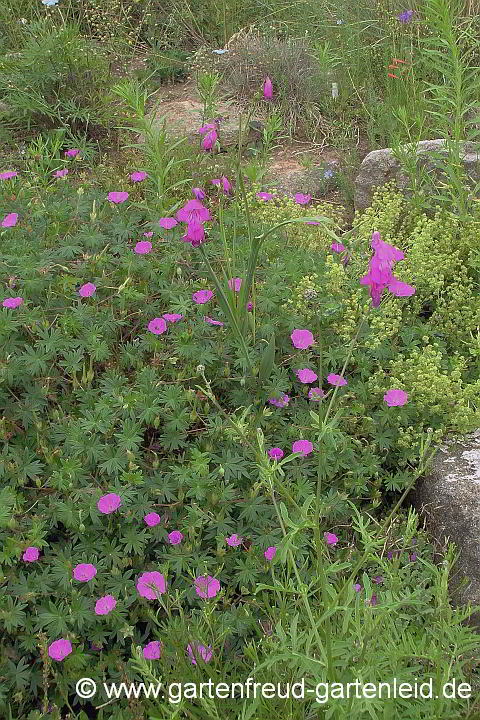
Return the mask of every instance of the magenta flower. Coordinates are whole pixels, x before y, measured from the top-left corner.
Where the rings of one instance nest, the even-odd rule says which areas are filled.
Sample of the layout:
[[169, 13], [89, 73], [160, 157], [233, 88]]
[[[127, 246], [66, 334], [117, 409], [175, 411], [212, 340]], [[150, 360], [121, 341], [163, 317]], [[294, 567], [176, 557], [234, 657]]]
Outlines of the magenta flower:
[[210, 212], [201, 202], [195, 199], [192, 199], [185, 204], [181, 209], [177, 211], [176, 216], [177, 220], [188, 223], [193, 222], [200, 224], [206, 221], [210, 220]]
[[371, 601], [365, 600], [365, 605], [369, 605], [373, 607], [375, 607], [377, 604], [377, 598], [376, 594], [372, 594]]
[[78, 294], [82, 297], [89, 297], [93, 295], [96, 291], [96, 286], [92, 283], [89, 282], [80, 287]]
[[168, 534], [168, 538], [171, 545], [177, 545], [181, 543], [184, 537], [184, 536], [180, 531], [176, 530], [174, 530]]
[[97, 503], [97, 507], [100, 512], [104, 514], [110, 514], [119, 508], [122, 503], [122, 500], [120, 496], [114, 493], [110, 493], [101, 497]]
[[240, 292], [242, 282], [242, 278], [233, 278], [228, 281], [228, 287], [236, 292]]
[[70, 641], [62, 638], [57, 640], [50, 644], [48, 648], [48, 653], [49, 657], [53, 659], [58, 661], [62, 661], [65, 657], [72, 653], [72, 646]]
[[197, 133], [204, 135], [208, 132], [216, 128], [216, 124], [214, 123], [208, 123], [200, 128]]
[[117, 603], [115, 598], [111, 595], [106, 595], [97, 600], [95, 607], [95, 613], [98, 615], [106, 615], [115, 609]]
[[[211, 651], [212, 646], [210, 644], [207, 649], [204, 645], [197, 645], [196, 648], [197, 659], [199, 655], [205, 662], [209, 662], [212, 657], [212, 649]], [[191, 645], [189, 644], [187, 647], [188, 654], [192, 662], [195, 666], [197, 664], [195, 656]]]
[[204, 304], [210, 300], [213, 296], [213, 292], [209, 290], [201, 290], [192, 294], [192, 300], [197, 304]]
[[284, 455], [283, 449], [276, 447], [272, 448], [268, 451], [268, 456], [272, 459], [277, 459], [277, 460], [281, 459]]
[[219, 326], [224, 326], [224, 323], [221, 321], [215, 320], [210, 317], [206, 316], [204, 316], [204, 321], [208, 323], [209, 324]]
[[38, 560], [39, 556], [39, 549], [34, 546], [30, 546], [29, 545], [23, 554], [22, 559], [26, 562], [34, 562]]
[[253, 304], [252, 302], [248, 302], [247, 305], [247, 311], [251, 312], [253, 308]]
[[312, 334], [309, 330], [303, 329], [295, 329], [291, 335], [292, 342], [295, 348], [300, 349], [306, 349], [310, 346], [314, 344], [314, 338]]
[[269, 397], [268, 402], [273, 405], [280, 408], [286, 407], [288, 404], [290, 399], [289, 396], [284, 393], [281, 393], [281, 397], [279, 398], [270, 398]]
[[313, 451], [313, 445], [310, 441], [306, 440], [296, 440], [292, 445], [292, 453], [301, 452], [305, 457]]
[[243, 538], [238, 536], [237, 534], [232, 534], [229, 538], [225, 538], [227, 543], [230, 547], [237, 547], [241, 545], [243, 541]]
[[269, 546], [265, 552], [264, 553], [264, 557], [269, 561], [270, 561], [275, 557], [277, 550], [275, 546]]
[[165, 313], [162, 317], [166, 320], [170, 322], [174, 323], [182, 319], [183, 319], [184, 315], [180, 314], [170, 313]]
[[406, 403], [408, 398], [408, 394], [404, 391], [400, 389], [390, 389], [384, 396], [384, 400], [389, 407], [396, 406], [402, 406]]
[[305, 205], [309, 203], [312, 197], [311, 195], [307, 194], [297, 193], [295, 196], [295, 200], [297, 204]]
[[143, 648], [143, 652], [144, 658], [152, 660], [160, 658], [163, 650], [163, 643], [160, 641], [151, 641]]
[[378, 575], [380, 576], [375, 576], [373, 579], [376, 584], [381, 584], [385, 581], [384, 580], [383, 576]]
[[192, 189], [192, 191], [196, 199], [200, 201], [204, 199], [205, 197], [205, 192], [200, 188], [199, 188], [196, 187]]
[[148, 599], [152, 600], [156, 599], [158, 594], [162, 594], [166, 592], [167, 586], [164, 575], [156, 571], [144, 572], [138, 579], [136, 587], [139, 595]]
[[308, 395], [309, 399], [315, 402], [320, 402], [325, 396], [324, 390], [319, 387], [314, 387], [309, 390]]
[[156, 512], [152, 512], [143, 517], [144, 521], [149, 527], [153, 527], [157, 525], [161, 522], [161, 517]]
[[265, 81], [263, 90], [264, 92], [264, 98], [270, 101], [273, 97], [273, 88], [271, 79], [267, 76]]
[[361, 584], [357, 583], [356, 583], [353, 585], [355, 592], [359, 592], [360, 591], [362, 587]]
[[64, 152], [65, 156], [71, 157], [75, 157], [80, 151], [79, 149], [71, 149], [67, 151]]
[[372, 239], [371, 244], [374, 251], [374, 255], [370, 261], [368, 274], [360, 279], [360, 284], [370, 286], [370, 295], [372, 299], [372, 306], [377, 307], [380, 305], [381, 297], [386, 287], [396, 296], [409, 296], [415, 293], [415, 288], [407, 284], [400, 281], [392, 275], [392, 270], [393, 264], [397, 261], [404, 259], [404, 253], [396, 248], [382, 241], [378, 231], [372, 232]]
[[138, 254], [145, 254], [149, 253], [152, 249], [152, 243], [148, 241], [141, 241], [136, 243], [135, 248], [135, 252]]
[[153, 231], [151, 231], [143, 233], [144, 236], [150, 238], [153, 236]]
[[338, 539], [336, 535], [332, 533], [326, 532], [325, 531], [324, 536], [328, 546], [335, 546], [338, 541]]
[[2, 173], [0, 173], [0, 179], [4, 180], [9, 179], [10, 179], [17, 176], [19, 174], [15, 171], [6, 171]]
[[148, 330], [154, 334], [158, 335], [162, 334], [166, 331], [167, 327], [166, 321], [162, 318], [157, 317], [151, 320], [148, 324]]
[[10, 227], [15, 226], [17, 222], [18, 214], [14, 213], [11, 213], [6, 215], [1, 223], [2, 227]]
[[209, 575], [210, 576], [200, 576], [195, 579], [195, 586], [196, 592], [198, 596], [204, 599], [211, 598], [215, 597], [220, 589], [220, 582], [215, 578]]
[[343, 386], [347, 385], [347, 380], [343, 377], [337, 374], [332, 373], [327, 376], [327, 380], [331, 385], [338, 386]]
[[177, 220], [171, 217], [162, 217], [158, 222], [160, 226], [166, 229], [171, 229], [177, 225], [178, 224]]
[[68, 169], [64, 169], [62, 170], [58, 170], [54, 173], [56, 177], [64, 177], [67, 173], [68, 175]]
[[110, 192], [107, 197], [109, 201], [117, 204], [125, 202], [128, 198], [129, 195], [128, 192], [121, 192], [113, 191], [115, 192]]
[[206, 134], [203, 140], [203, 147], [205, 151], [211, 150], [212, 148], [215, 144], [217, 140], [217, 133], [215, 129], [213, 129], [207, 134]]
[[273, 194], [272, 193], [262, 192], [257, 192], [256, 195], [258, 197], [266, 201], [267, 201], [273, 198]]
[[73, 570], [73, 576], [77, 581], [82, 582], [87, 582], [91, 580], [97, 573], [96, 567], [92, 564], [87, 564], [81, 563], [76, 566]]
[[17, 297], [13, 298], [6, 298], [3, 302], [3, 307], [14, 309], [24, 303], [24, 299], [21, 297]]
[[193, 222], [189, 222], [187, 226], [187, 233], [183, 237], [184, 242], [188, 242], [191, 243], [192, 247], [197, 247], [204, 241], [205, 237], [205, 232], [203, 223]]
[[339, 253], [343, 252], [345, 250], [345, 246], [341, 243], [337, 243], [333, 242], [331, 246], [332, 251]]
[[132, 182], [140, 182], [144, 180], [147, 176], [147, 173], [143, 171], [136, 171], [130, 175]]
[[306, 368], [295, 371], [298, 379], [303, 383], [311, 383], [317, 380], [317, 376], [315, 372], [307, 368]]

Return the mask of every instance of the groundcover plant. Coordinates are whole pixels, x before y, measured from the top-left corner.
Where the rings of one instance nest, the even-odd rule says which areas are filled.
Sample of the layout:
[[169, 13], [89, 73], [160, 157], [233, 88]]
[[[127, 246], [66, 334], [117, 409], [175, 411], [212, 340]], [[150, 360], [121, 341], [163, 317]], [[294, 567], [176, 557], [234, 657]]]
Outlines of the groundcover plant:
[[[0, 172], [0, 227], [3, 293], [0, 315], [2, 436], [0, 518], [1, 715], [13, 719], [266, 718], [277, 712], [288, 718], [400, 718], [478, 718], [478, 634], [464, 623], [472, 608], [452, 608], [447, 592], [455, 551], [445, 547], [441, 562], [405, 499], [418, 478], [427, 472], [437, 445], [447, 430], [463, 432], [479, 426], [478, 327], [478, 227], [439, 211], [432, 220], [410, 209], [390, 187], [376, 195], [371, 209], [348, 232], [336, 233], [333, 219], [311, 207], [312, 194], [298, 191], [286, 204], [273, 192], [245, 186], [240, 150], [234, 174], [205, 177], [204, 187], [194, 186], [174, 152], [155, 157], [108, 188], [72, 184], [83, 157], [79, 147], [63, 149], [42, 144], [40, 182], [7, 167]], [[211, 117], [198, 130], [203, 158], [212, 155], [222, 130]], [[275, 83], [266, 75], [259, 92], [267, 105], [275, 99]], [[387, 683], [379, 697], [367, 684]], [[253, 694], [252, 680], [264, 689]]]

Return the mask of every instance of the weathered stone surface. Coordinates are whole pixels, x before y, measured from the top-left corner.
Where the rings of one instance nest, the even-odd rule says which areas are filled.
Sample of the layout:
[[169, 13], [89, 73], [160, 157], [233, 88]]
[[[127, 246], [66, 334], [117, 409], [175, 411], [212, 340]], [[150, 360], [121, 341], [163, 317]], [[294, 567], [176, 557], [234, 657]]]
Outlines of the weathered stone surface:
[[[447, 439], [435, 457], [430, 475], [422, 480], [412, 494], [412, 503], [426, 520], [427, 529], [438, 544], [442, 546], [447, 537], [454, 542], [459, 553], [459, 560], [452, 574], [450, 590], [453, 604], [457, 605], [470, 603], [474, 606], [480, 606], [480, 429], [461, 439]], [[470, 621], [480, 628], [480, 612], [475, 612]], [[462, 590], [457, 589], [462, 578], [468, 578], [468, 585]]]
[[[412, 193], [406, 189], [410, 182], [406, 173], [402, 170], [399, 162], [394, 156], [391, 148], [371, 151], [362, 162], [355, 181], [355, 193], [354, 198], [355, 210], [362, 211], [371, 205], [375, 188], [380, 187], [394, 179], [400, 191], [405, 191], [405, 197], [410, 197]], [[437, 179], [441, 178], [444, 182], [448, 180], [442, 168], [442, 162], [431, 156], [431, 152], [440, 152], [444, 158], [449, 154], [444, 139], [437, 139], [417, 142], [417, 167], [424, 167], [428, 172], [432, 171]], [[480, 143], [462, 141], [460, 156], [469, 180], [469, 185], [473, 188], [475, 184], [480, 178]], [[413, 144], [408, 144], [403, 147], [409, 147]]]

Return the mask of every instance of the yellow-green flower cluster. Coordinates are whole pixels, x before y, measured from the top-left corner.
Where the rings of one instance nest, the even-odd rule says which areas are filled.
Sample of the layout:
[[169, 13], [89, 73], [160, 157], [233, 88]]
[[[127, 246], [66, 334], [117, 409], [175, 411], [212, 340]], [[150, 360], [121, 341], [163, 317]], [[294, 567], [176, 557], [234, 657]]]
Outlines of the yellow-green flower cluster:
[[[441, 416], [445, 419], [444, 428], [462, 433], [467, 432], [477, 427], [480, 421], [480, 403], [477, 409], [471, 405], [472, 387], [464, 384], [461, 377], [466, 367], [466, 359], [457, 352], [453, 356], [452, 369], [445, 370], [445, 358], [439, 348], [438, 342], [431, 344], [428, 336], [424, 336], [425, 346], [420, 349], [415, 347], [407, 358], [401, 353], [396, 360], [391, 360], [389, 371], [380, 369], [371, 376], [367, 382], [369, 393], [377, 394], [391, 387], [403, 389], [409, 393], [409, 398], [422, 415], [432, 414]], [[422, 434], [423, 427], [417, 427], [417, 438]]]
[[[267, 201], [257, 197], [256, 193], [261, 191], [261, 185], [254, 184], [251, 191], [246, 192], [250, 213], [253, 221], [264, 226], [265, 230], [281, 222], [307, 216], [323, 216], [331, 219], [335, 224], [328, 223], [329, 229], [334, 230], [345, 226], [345, 219], [342, 212], [327, 203], [304, 206], [297, 203], [294, 198], [278, 194], [276, 188], [267, 190], [275, 196]], [[322, 225], [310, 225], [302, 223], [295, 223], [280, 228], [285, 234], [288, 241], [292, 240], [292, 246], [315, 250], [329, 250], [333, 239], [326, 233], [322, 231]], [[240, 206], [243, 210], [243, 200], [240, 200]]]
[[286, 303], [282, 304], [282, 309], [288, 309], [293, 310], [296, 315], [300, 316], [306, 320], [312, 319], [316, 313], [316, 299], [320, 293], [321, 289], [317, 273], [312, 273], [314, 274], [302, 277], [292, 292], [292, 297], [287, 299]]

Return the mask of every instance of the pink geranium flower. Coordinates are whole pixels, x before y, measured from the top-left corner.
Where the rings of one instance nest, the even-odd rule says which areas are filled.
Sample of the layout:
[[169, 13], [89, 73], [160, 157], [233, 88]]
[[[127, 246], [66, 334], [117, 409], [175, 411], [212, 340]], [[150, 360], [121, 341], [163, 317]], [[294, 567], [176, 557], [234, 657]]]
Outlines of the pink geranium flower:
[[80, 151], [81, 150], [77, 149], [74, 148], [64, 152], [65, 156], [71, 157], [75, 157]]
[[202, 200], [205, 198], [205, 192], [200, 188], [196, 187], [192, 189], [192, 191], [196, 199], [201, 201]]
[[275, 546], [269, 546], [265, 552], [264, 553], [264, 557], [269, 561], [270, 561], [275, 557], [277, 550]]
[[195, 656], [191, 645], [189, 644], [187, 647], [188, 654], [192, 662], [192, 664], [197, 665], [196, 659], [199, 655], [206, 663], [210, 661], [212, 657], [212, 649], [211, 651], [212, 646], [210, 644], [207, 649], [204, 645], [196, 645], [196, 657]]
[[242, 279], [237, 277], [238, 278], [233, 278], [228, 281], [228, 287], [236, 292], [240, 292], [242, 281]]
[[243, 538], [238, 536], [237, 534], [234, 534], [227, 538], [226, 539], [227, 544], [231, 547], [237, 547], [241, 545], [243, 541]]
[[89, 297], [93, 295], [96, 291], [96, 286], [92, 283], [89, 282], [80, 287], [78, 294], [82, 297]]
[[314, 382], [317, 378], [316, 373], [311, 370], [307, 368], [306, 368], [295, 371], [298, 379], [303, 383], [307, 384]]
[[197, 304], [204, 304], [210, 300], [213, 296], [213, 292], [209, 290], [201, 290], [192, 294], [192, 300]]
[[144, 521], [149, 527], [153, 527], [157, 525], [161, 522], [161, 517], [156, 512], [152, 512], [143, 517]]
[[124, 191], [120, 192], [115, 191], [113, 192], [108, 193], [108, 200], [111, 202], [118, 204], [125, 202], [128, 199], [129, 193]]
[[324, 536], [324, 537], [327, 543], [327, 545], [334, 546], [335, 546], [338, 541], [338, 539], [336, 535], [332, 533], [326, 532], [325, 531]]
[[325, 396], [324, 390], [319, 387], [314, 387], [309, 390], [308, 395], [309, 399], [315, 402], [318, 402], [322, 400]]
[[309, 330], [303, 329], [295, 329], [291, 335], [292, 342], [295, 348], [300, 349], [306, 349], [314, 344], [314, 338], [312, 334]]
[[333, 242], [331, 246], [331, 249], [335, 252], [340, 253], [344, 251], [345, 250], [345, 246], [341, 243], [337, 243]]
[[174, 323], [182, 319], [183, 319], [184, 315], [180, 314], [170, 313], [165, 313], [162, 317], [166, 320], [170, 322]]
[[51, 643], [48, 649], [48, 653], [49, 657], [53, 659], [58, 661], [62, 661], [65, 657], [72, 653], [72, 647], [71, 642], [67, 639], [61, 638]]
[[209, 575], [210, 576], [200, 576], [195, 579], [195, 586], [196, 592], [198, 596], [204, 599], [211, 598], [215, 597], [220, 589], [220, 582], [215, 578]]
[[257, 192], [256, 195], [258, 197], [265, 201], [268, 201], [273, 198], [273, 194], [272, 193], [262, 192]]
[[284, 393], [281, 393], [281, 397], [279, 398], [269, 398], [268, 402], [273, 405], [280, 408], [286, 407], [288, 404], [290, 399], [289, 396]]
[[11, 213], [6, 215], [1, 223], [2, 227], [10, 227], [15, 226], [17, 222], [18, 214], [14, 213]]
[[347, 380], [343, 377], [337, 374], [330, 373], [327, 377], [327, 381], [331, 384], [335, 386], [343, 386], [347, 385]]
[[6, 171], [2, 173], [0, 173], [0, 179], [4, 180], [14, 178], [12, 177], [16, 177], [18, 173], [15, 171]]
[[162, 217], [158, 222], [160, 226], [166, 229], [171, 229], [177, 225], [178, 223], [176, 219], [169, 217]]
[[204, 321], [208, 323], [209, 324], [219, 326], [224, 326], [224, 324], [222, 321], [218, 321], [211, 318], [212, 317], [204, 316]]
[[160, 641], [150, 641], [143, 649], [143, 654], [145, 658], [152, 660], [160, 658], [163, 650], [163, 643]]
[[273, 97], [273, 88], [271, 79], [267, 76], [264, 83], [264, 98], [270, 101]]
[[122, 500], [120, 496], [114, 493], [110, 493], [101, 497], [97, 503], [97, 507], [100, 512], [104, 514], [110, 514], [119, 508], [122, 503]]
[[21, 297], [17, 297], [13, 298], [6, 298], [3, 302], [3, 307], [9, 308], [10, 309], [14, 309], [18, 307], [22, 304], [24, 303], [24, 299]]
[[34, 562], [38, 560], [39, 556], [39, 549], [34, 546], [29, 546], [31, 547], [27, 547], [27, 548], [23, 554], [22, 559], [26, 562]]
[[180, 544], [185, 536], [180, 532], [181, 531], [175, 530], [168, 534], [168, 537], [170, 544], [175, 545]]
[[147, 173], [143, 171], [136, 171], [130, 175], [132, 182], [140, 182], [144, 180], [147, 176]]
[[402, 406], [406, 403], [408, 398], [408, 394], [404, 391], [400, 389], [390, 389], [384, 396], [384, 400], [389, 407], [396, 406]]
[[77, 581], [82, 582], [87, 582], [91, 580], [97, 573], [97, 569], [93, 564], [89, 564], [81, 563], [76, 566], [73, 570], [73, 576]]
[[138, 579], [136, 587], [138, 592], [141, 596], [151, 600], [157, 599], [157, 595], [165, 593], [167, 586], [164, 575], [157, 571], [144, 572]]
[[311, 195], [307, 194], [297, 193], [295, 196], [295, 200], [297, 204], [305, 205], [309, 203], [312, 197]]
[[158, 335], [162, 334], [166, 331], [167, 327], [166, 321], [162, 318], [153, 318], [148, 324], [148, 330], [154, 334]]
[[296, 440], [292, 445], [292, 453], [301, 452], [305, 457], [313, 451], [313, 445], [310, 441], [306, 440]]
[[116, 606], [117, 602], [115, 598], [111, 595], [106, 595], [97, 600], [95, 607], [95, 613], [98, 615], [106, 615], [110, 613]]
[[67, 173], [68, 175], [68, 169], [64, 169], [62, 170], [58, 170], [54, 173], [56, 177], [62, 177], [66, 176]]
[[277, 460], [281, 459], [284, 455], [283, 449], [276, 447], [272, 448], [268, 451], [268, 456], [272, 459], [277, 459]]
[[152, 243], [148, 241], [141, 241], [136, 243], [135, 248], [135, 252], [138, 254], [145, 254], [149, 253], [152, 249]]

